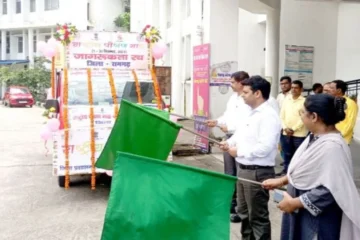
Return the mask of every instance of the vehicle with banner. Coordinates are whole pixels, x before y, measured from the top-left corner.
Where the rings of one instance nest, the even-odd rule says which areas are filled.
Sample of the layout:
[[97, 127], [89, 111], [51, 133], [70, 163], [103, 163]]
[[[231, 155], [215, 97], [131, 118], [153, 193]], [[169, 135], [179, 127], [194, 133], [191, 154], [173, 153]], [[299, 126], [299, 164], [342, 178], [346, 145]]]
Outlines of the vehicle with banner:
[[[62, 57], [69, 69], [60, 72], [56, 87], [58, 94], [59, 108], [60, 130], [55, 133], [53, 144], [53, 175], [57, 176], [61, 187], [65, 187], [65, 175], [85, 175], [92, 174], [94, 167], [91, 160], [92, 155], [95, 154], [95, 160], [99, 156], [107, 140], [116, 119], [121, 98], [137, 103], [141, 98], [141, 103], [148, 106], [157, 107], [154, 91], [153, 79], [148, 69], [148, 47], [146, 43], [138, 39], [138, 34], [107, 32], [79, 32], [76, 37], [68, 46]], [[91, 127], [93, 123], [94, 129], [94, 145], [91, 144]], [[96, 169], [97, 174], [106, 172], [102, 169]], [[89, 92], [89, 82], [91, 82], [91, 89]]]

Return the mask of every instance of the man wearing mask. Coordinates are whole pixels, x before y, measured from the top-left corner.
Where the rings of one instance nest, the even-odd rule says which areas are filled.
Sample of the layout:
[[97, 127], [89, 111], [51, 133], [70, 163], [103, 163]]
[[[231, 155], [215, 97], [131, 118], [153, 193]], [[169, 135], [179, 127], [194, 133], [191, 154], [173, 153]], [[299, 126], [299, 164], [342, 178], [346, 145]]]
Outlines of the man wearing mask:
[[303, 84], [301, 81], [297, 80], [292, 82], [291, 89], [291, 95], [284, 100], [280, 115], [282, 126], [281, 145], [283, 153], [284, 159], [284, 168], [282, 172], [276, 175], [282, 175], [287, 173], [288, 167], [293, 156], [298, 148], [302, 143], [307, 136], [308, 132], [303, 123], [300, 116], [299, 112], [303, 109], [305, 98], [302, 96]]
[[[229, 139], [221, 144], [221, 149], [227, 152], [235, 158], [238, 164], [238, 172], [236, 176], [254, 181], [261, 182], [265, 179], [269, 179], [275, 175], [274, 169], [277, 152], [277, 145], [280, 137], [281, 123], [278, 115], [268, 102], [271, 87], [269, 82], [260, 76], [253, 76], [243, 82], [244, 87], [242, 95], [246, 104], [250, 107], [249, 114], [236, 129], [234, 135]], [[242, 240], [262, 239], [271, 239], [271, 227], [268, 208], [269, 192], [258, 185], [239, 180], [237, 183], [238, 199], [239, 204], [237, 211], [242, 221], [241, 228]]]
[[351, 99], [349, 97], [345, 96], [345, 94], [347, 90], [347, 83], [341, 80], [336, 80], [330, 83], [330, 94], [337, 97], [344, 97], [346, 100], [346, 108], [345, 110], [346, 116], [344, 120], [336, 125], [337, 130], [339, 130], [347, 143], [350, 145], [350, 144], [352, 140], [358, 112], [358, 107], [356, 103]]
[[[248, 113], [248, 106], [246, 106], [242, 97], [241, 96], [243, 88], [242, 81], [249, 78], [249, 74], [244, 71], [239, 71], [232, 74], [231, 79], [231, 87], [234, 93], [228, 101], [224, 114], [216, 120], [209, 120], [206, 122], [208, 127], [214, 127], [218, 126], [226, 135], [227, 139], [231, 137], [235, 131], [236, 127], [244, 116]], [[237, 171], [235, 159], [228, 153], [224, 151], [224, 173], [233, 176], [237, 176]], [[236, 197], [236, 189], [234, 193], [230, 211], [231, 215], [230, 220], [235, 223], [242, 221], [236, 213], [235, 209], [237, 204]]]

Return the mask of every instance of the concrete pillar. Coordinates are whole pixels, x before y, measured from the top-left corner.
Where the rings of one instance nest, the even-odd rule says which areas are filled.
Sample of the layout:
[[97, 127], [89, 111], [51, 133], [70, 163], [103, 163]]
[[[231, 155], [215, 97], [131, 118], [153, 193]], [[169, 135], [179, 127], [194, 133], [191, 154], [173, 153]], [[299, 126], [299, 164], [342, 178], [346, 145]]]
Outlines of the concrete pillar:
[[30, 64], [30, 66], [33, 66], [34, 62], [34, 40], [33, 42], [34, 34], [34, 30], [30, 28], [29, 30], [28, 28], [28, 53]]
[[2, 42], [1, 47], [1, 60], [6, 60], [6, 32], [7, 31], [3, 30], [1, 32], [1, 44]]
[[269, 10], [267, 14], [266, 27], [266, 40], [265, 63], [265, 77], [271, 80], [271, 94], [274, 98], [278, 94], [279, 88], [279, 78], [278, 74], [279, 68], [279, 36], [280, 18], [280, 14], [278, 10]]
[[183, 7], [182, 1], [178, 0], [171, 0], [171, 16], [173, 16], [172, 20], [172, 28], [177, 30], [172, 32], [172, 54], [171, 60], [172, 59], [171, 65], [172, 67], [172, 106], [177, 113], [184, 114], [183, 111], [183, 84], [182, 86], [183, 79], [181, 79], [182, 73], [182, 60], [181, 62], [183, 52], [182, 47], [182, 36], [180, 31], [182, 23], [182, 12], [181, 10]]

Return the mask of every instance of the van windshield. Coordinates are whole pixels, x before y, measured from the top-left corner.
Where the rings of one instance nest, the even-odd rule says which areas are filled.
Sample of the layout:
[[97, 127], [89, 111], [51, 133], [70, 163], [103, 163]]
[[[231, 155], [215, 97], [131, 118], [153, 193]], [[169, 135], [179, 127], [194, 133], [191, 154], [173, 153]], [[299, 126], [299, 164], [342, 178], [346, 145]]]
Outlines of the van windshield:
[[[93, 105], [113, 105], [113, 100], [110, 87], [109, 82], [107, 78], [96, 78], [92, 79], [93, 97]], [[88, 91], [87, 82], [83, 80], [79, 80], [71, 79], [68, 90], [68, 105], [89, 105], [88, 96]], [[123, 99], [134, 102], [138, 102], [136, 90], [135, 86], [135, 82], [131, 79], [115, 79], [116, 96], [119, 103]], [[140, 81], [141, 94], [142, 100], [144, 104], [151, 104], [155, 98], [154, 95], [153, 84], [149, 81]]]

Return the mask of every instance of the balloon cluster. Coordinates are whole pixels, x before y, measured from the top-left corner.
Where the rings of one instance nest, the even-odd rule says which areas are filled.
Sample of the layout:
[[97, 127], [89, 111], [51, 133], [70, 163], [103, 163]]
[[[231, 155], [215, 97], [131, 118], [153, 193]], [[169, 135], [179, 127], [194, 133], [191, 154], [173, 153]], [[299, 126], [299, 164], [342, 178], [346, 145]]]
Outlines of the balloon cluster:
[[59, 43], [56, 39], [52, 37], [47, 42], [41, 41], [40, 40], [37, 44], [37, 51], [41, 53], [43, 55], [48, 58], [51, 58], [55, 56], [57, 51], [57, 46], [58, 48]]
[[159, 42], [155, 43], [152, 47], [152, 54], [153, 58], [157, 59], [161, 59], [166, 52], [167, 51], [167, 47], [164, 43]]
[[52, 136], [53, 133], [59, 130], [60, 126], [60, 122], [59, 119], [55, 118], [52, 118], [48, 120], [47, 124], [45, 124], [41, 130], [40, 135], [41, 138], [45, 141], [49, 140]]

